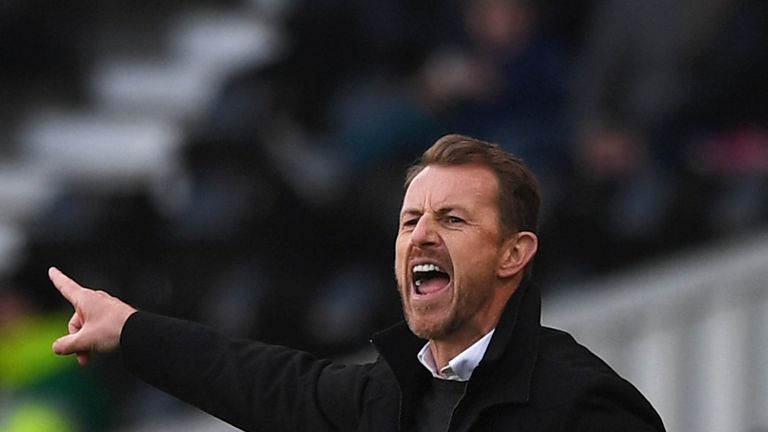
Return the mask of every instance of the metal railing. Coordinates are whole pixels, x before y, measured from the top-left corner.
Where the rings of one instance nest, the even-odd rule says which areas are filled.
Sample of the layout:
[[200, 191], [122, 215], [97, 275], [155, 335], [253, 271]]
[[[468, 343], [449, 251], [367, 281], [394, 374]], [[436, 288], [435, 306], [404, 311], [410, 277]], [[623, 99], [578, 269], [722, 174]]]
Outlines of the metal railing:
[[768, 232], [748, 238], [717, 245], [694, 254], [671, 258], [615, 277], [573, 287], [562, 295], [544, 299], [543, 324], [565, 329], [637, 386], [656, 407], [670, 432], [704, 431], [727, 432], [768, 431], [768, 273]]

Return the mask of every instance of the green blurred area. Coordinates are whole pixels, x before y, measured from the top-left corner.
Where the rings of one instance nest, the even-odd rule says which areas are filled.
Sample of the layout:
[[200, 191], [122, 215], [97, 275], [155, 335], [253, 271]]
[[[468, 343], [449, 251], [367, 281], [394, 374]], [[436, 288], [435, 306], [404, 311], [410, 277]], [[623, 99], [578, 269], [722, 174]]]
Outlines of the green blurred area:
[[102, 431], [108, 429], [111, 421], [111, 408], [92, 370], [79, 367], [73, 358], [56, 356], [51, 349], [51, 343], [66, 332], [67, 315], [58, 313], [43, 315], [27, 315], [0, 328], [0, 430], [7, 432], [51, 432]]

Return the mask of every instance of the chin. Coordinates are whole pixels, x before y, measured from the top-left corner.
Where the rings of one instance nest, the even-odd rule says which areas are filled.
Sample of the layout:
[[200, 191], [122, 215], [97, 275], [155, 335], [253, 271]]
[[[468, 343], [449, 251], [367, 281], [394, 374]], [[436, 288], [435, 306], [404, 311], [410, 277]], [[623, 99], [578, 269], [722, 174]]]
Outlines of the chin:
[[421, 338], [431, 340], [445, 339], [451, 332], [452, 327], [446, 316], [439, 319], [431, 319], [424, 317], [413, 317], [413, 314], [408, 314], [407, 321], [409, 327], [412, 333]]

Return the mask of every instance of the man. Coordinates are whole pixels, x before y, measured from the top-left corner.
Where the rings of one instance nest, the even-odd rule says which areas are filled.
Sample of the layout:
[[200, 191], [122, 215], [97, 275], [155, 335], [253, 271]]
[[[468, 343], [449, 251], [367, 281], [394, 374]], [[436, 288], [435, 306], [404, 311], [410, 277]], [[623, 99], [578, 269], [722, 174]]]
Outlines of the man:
[[381, 355], [377, 361], [363, 365], [341, 365], [287, 348], [228, 339], [203, 326], [139, 311], [107, 294], [83, 288], [54, 268], [49, 271], [53, 283], [75, 307], [68, 334], [55, 342], [52, 349], [59, 354], [76, 353], [81, 364], [88, 362], [88, 353], [120, 349], [126, 368], [142, 379], [245, 430], [266, 431], [664, 431], [660, 417], [638, 391], [567, 334], [540, 326], [540, 296], [535, 286], [527, 282], [538, 239], [535, 233], [540, 198], [535, 178], [519, 159], [486, 142], [453, 134], [439, 139], [408, 172], [396, 246], [395, 271], [407, 323], [379, 332], [372, 341]]

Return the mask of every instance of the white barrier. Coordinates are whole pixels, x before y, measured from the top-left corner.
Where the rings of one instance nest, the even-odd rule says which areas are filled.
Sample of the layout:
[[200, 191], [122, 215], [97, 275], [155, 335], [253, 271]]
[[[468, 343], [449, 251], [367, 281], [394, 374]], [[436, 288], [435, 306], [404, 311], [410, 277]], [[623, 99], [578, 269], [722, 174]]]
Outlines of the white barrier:
[[573, 287], [544, 301], [543, 320], [545, 325], [566, 329], [580, 341], [602, 357], [621, 374], [637, 385], [660, 412], [669, 432], [705, 431], [718, 432], [768, 431], [768, 275], [768, 233], [712, 247], [695, 254], [672, 258], [615, 277]]

